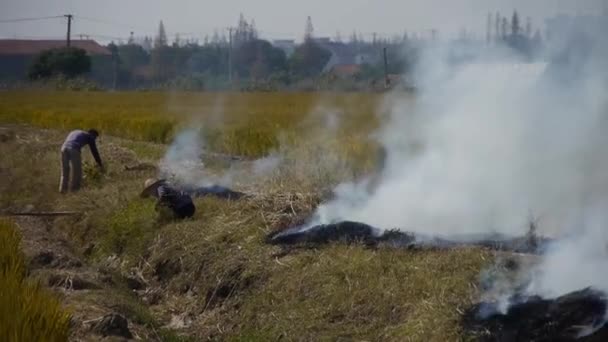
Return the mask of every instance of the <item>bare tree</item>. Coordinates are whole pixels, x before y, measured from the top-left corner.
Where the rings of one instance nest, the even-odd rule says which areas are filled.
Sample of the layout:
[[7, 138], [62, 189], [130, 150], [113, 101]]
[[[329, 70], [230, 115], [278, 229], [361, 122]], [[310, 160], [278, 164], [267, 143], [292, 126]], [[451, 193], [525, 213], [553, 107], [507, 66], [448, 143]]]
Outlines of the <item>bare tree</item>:
[[334, 39], [335, 42], [342, 43], [342, 37], [340, 31], [337, 31], [335, 36]]
[[502, 40], [506, 40], [507, 36], [508, 28], [508, 21], [506, 17], [504, 17], [502, 18], [501, 27], [501, 36]]
[[495, 37], [495, 41], [497, 42], [501, 40], [501, 37], [500, 32], [501, 32], [500, 28], [501, 22], [501, 16], [499, 12], [496, 12], [495, 19], [495, 23], [494, 21], [495, 27], [495, 31], [494, 29]]
[[310, 16], [308, 16], [307, 19], [305, 30], [304, 40], [307, 41], [309, 41], [313, 39], [314, 35], [314, 28], [312, 22], [312, 20]]
[[532, 32], [533, 28], [532, 25], [532, 21], [531, 17], [527, 17], [526, 20], [525, 34], [527, 38], [531, 39], [532, 37]]
[[490, 13], [489, 12], [487, 18], [486, 37], [486, 42], [488, 45], [491, 44], [492, 34], [492, 25], [493, 15]]
[[159, 26], [157, 37], [155, 39], [154, 46], [155, 48], [162, 47], [167, 45], [167, 37], [164, 25], [162, 20], [161, 19]]
[[517, 11], [514, 11], [511, 22], [511, 33], [513, 37], [515, 37], [519, 35], [521, 30], [519, 15], [518, 15]]

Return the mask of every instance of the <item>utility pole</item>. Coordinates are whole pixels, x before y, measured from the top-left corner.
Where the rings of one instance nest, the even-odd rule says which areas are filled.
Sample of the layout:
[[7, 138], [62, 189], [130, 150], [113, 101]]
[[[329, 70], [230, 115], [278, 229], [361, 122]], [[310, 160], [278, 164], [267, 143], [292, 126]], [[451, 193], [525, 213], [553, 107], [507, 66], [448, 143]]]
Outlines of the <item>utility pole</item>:
[[66, 43], [67, 47], [70, 47], [71, 45], [71, 24], [73, 19], [73, 15], [71, 14], [67, 14], [63, 16], [67, 18], [67, 32]]
[[111, 51], [112, 55], [113, 67], [113, 75], [112, 90], [116, 90], [117, 86], [118, 74], [118, 70], [119, 60], [117, 47], [112, 41], [112, 45]]
[[232, 42], [233, 38], [232, 39], [233, 33], [233, 29], [234, 28], [230, 27], [228, 28], [229, 34], [229, 42], [228, 61], [228, 73], [230, 86], [232, 86], [233, 77], [232, 74], [232, 58], [233, 52], [232, 50], [233, 46]]
[[384, 68], [385, 84], [385, 88], [387, 88], [387, 90], [390, 86], [390, 81], [388, 73], [388, 62], [387, 49], [385, 46], [383, 50], [384, 64]]

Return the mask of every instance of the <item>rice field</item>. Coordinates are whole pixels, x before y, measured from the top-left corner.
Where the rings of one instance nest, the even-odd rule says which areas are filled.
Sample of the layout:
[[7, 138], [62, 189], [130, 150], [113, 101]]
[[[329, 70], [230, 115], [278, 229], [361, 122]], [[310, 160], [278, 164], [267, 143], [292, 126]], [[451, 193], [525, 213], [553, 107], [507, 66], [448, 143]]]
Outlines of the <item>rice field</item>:
[[0, 341], [66, 341], [69, 334], [70, 315], [61, 307], [59, 300], [39, 283], [26, 278], [27, 271], [26, 262], [20, 250], [20, 236], [16, 228], [11, 222], [0, 219], [0, 290]]
[[263, 156], [283, 144], [310, 139], [310, 132], [334, 126], [333, 137], [351, 146], [355, 144], [366, 142], [365, 136], [378, 125], [377, 112], [382, 99], [378, 94], [315, 93], [184, 93], [140, 92], [67, 92], [45, 91], [0, 91], [0, 123], [25, 123], [40, 127], [66, 130], [76, 128], [96, 128], [103, 133], [125, 138], [158, 143], [168, 143], [182, 127], [196, 127], [203, 131], [208, 148], [216, 152], [255, 157]]

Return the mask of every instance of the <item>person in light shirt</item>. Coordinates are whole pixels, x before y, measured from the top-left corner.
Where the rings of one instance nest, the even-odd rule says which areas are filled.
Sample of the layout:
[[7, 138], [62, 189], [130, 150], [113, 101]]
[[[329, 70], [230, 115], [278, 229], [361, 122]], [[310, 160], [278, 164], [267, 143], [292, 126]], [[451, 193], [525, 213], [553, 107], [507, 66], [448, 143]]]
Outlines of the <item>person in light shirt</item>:
[[80, 189], [82, 178], [82, 171], [81, 150], [84, 146], [88, 145], [92, 155], [101, 171], [104, 172], [104, 167], [96, 145], [96, 140], [99, 135], [98, 131], [94, 129], [87, 130], [89, 131], [77, 130], [70, 132], [63, 144], [61, 150], [61, 162], [62, 168], [59, 191], [65, 194], [69, 190], [74, 192]]

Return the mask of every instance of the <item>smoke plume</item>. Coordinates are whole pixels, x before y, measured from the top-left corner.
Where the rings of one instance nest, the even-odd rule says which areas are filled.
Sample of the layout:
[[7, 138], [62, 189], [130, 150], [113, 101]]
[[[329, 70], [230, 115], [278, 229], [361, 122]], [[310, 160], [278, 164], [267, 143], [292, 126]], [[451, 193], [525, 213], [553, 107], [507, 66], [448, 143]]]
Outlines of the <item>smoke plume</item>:
[[605, 67], [600, 56], [602, 43], [596, 40], [600, 32], [586, 33], [586, 44], [581, 44], [580, 36], [573, 36], [548, 53], [547, 61], [531, 63], [504, 52], [492, 51], [492, 60], [482, 56], [469, 63], [456, 65], [449, 62], [450, 49], [439, 46], [427, 49], [417, 70], [418, 94], [415, 101], [396, 93], [388, 97], [385, 105], [390, 109], [390, 118], [378, 135], [387, 153], [386, 165], [371, 191], [367, 181], [341, 184], [336, 190], [336, 198], [320, 207], [310, 225], [348, 220], [363, 222], [382, 229], [399, 229], [441, 236], [499, 233], [507, 235], [523, 235], [528, 228], [530, 216], [538, 218], [541, 233], [562, 238], [549, 252], [535, 271], [529, 291], [549, 297], [591, 285], [608, 291], [608, 278], [596, 271], [608, 266], [606, 230], [608, 226], [608, 159], [605, 152], [608, 141], [608, 120]]

